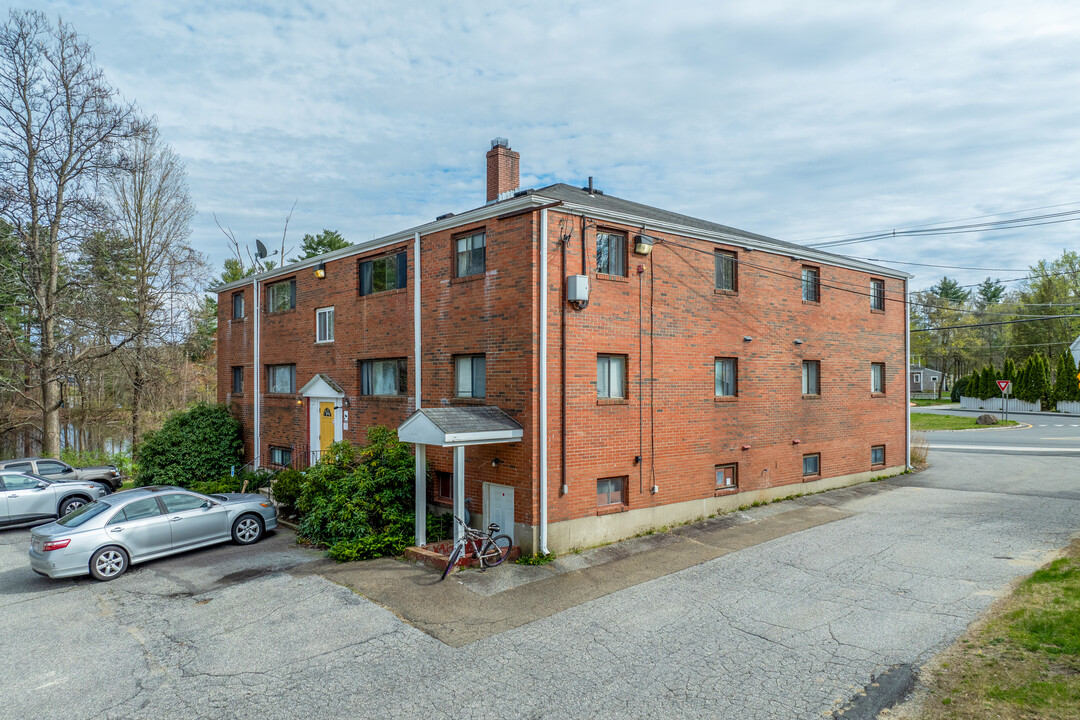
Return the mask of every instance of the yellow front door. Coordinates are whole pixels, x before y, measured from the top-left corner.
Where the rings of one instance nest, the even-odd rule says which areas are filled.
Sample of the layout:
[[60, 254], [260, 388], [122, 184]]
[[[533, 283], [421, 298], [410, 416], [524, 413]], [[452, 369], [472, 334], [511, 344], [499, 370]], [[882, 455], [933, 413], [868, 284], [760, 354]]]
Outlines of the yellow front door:
[[320, 402], [319, 406], [320, 422], [320, 450], [325, 452], [334, 440], [334, 402]]

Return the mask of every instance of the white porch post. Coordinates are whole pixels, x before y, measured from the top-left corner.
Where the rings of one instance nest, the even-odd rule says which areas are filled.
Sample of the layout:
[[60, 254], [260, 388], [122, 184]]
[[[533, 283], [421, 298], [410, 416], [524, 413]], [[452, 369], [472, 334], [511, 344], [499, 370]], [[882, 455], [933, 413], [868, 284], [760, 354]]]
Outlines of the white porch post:
[[415, 541], [417, 546], [426, 546], [426, 444], [415, 443]]
[[[464, 522], [465, 501], [464, 494], [464, 458], [465, 446], [458, 445], [453, 447], [453, 514]], [[456, 542], [462, 540], [462, 530], [455, 520], [454, 525], [454, 538]]]

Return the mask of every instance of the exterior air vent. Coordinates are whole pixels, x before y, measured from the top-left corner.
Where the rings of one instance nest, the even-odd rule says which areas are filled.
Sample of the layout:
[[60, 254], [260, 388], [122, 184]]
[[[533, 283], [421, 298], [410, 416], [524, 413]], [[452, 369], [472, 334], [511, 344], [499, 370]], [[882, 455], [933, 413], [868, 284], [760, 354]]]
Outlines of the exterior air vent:
[[449, 212], [438, 216], [436, 217], [436, 221], [439, 221], [454, 217], [455, 214], [453, 212]]

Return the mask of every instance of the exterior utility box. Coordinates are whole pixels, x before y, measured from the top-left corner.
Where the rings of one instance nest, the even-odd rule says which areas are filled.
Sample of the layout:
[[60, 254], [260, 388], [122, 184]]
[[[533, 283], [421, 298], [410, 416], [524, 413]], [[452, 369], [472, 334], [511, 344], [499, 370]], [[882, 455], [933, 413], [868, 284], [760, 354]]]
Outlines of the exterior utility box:
[[570, 275], [567, 279], [567, 300], [571, 302], [588, 302], [589, 296], [589, 278], [585, 275]]

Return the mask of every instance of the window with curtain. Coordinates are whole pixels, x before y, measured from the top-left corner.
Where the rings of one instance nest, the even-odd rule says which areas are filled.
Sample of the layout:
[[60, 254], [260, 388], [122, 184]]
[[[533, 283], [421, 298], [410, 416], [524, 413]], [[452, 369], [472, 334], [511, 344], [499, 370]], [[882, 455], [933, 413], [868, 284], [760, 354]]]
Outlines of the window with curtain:
[[486, 232], [480, 232], [455, 239], [457, 277], [464, 277], [484, 273], [486, 268]]
[[602, 398], [626, 398], [626, 356], [620, 355], [597, 355], [597, 397]]
[[818, 361], [808, 361], [802, 362], [802, 395], [820, 395], [820, 380], [819, 375], [820, 367]]
[[368, 396], [394, 396], [407, 394], [407, 360], [403, 358], [394, 359], [362, 361], [360, 365], [361, 375], [361, 395]]
[[882, 363], [871, 363], [871, 391], [874, 393], [885, 393], [885, 365]]
[[268, 366], [268, 392], [273, 393], [295, 393], [295, 365], [272, 365]]
[[626, 236], [618, 233], [598, 232], [596, 241], [597, 265], [597, 273], [620, 276], [626, 276]]
[[714, 374], [715, 394], [716, 397], [735, 397], [737, 393], [737, 360], [734, 358], [716, 358]]
[[267, 290], [267, 312], [279, 312], [295, 308], [295, 279], [286, 280], [269, 286]]
[[465, 397], [482, 398], [486, 397], [486, 355], [465, 355], [455, 357], [455, 393], [457, 397]]

